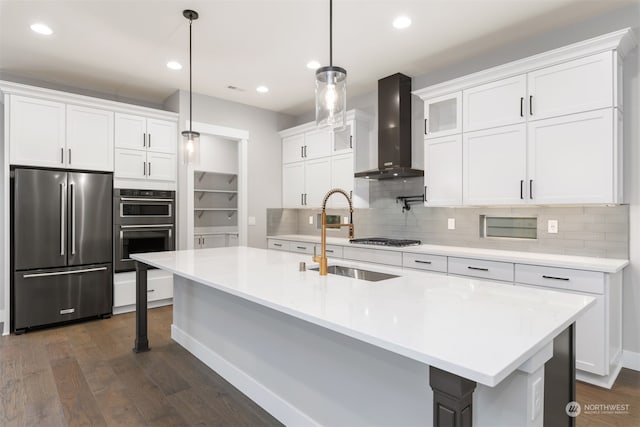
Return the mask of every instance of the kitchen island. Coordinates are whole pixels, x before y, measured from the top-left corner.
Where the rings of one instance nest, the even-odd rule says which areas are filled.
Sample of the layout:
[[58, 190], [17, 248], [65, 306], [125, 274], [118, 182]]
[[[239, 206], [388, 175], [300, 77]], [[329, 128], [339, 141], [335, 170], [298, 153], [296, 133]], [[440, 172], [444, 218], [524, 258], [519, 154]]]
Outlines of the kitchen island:
[[[595, 300], [590, 297], [530, 288], [519, 288], [477, 280], [341, 261], [340, 265], [355, 266], [399, 276], [376, 283], [334, 275], [320, 277], [317, 271], [298, 271], [301, 260], [311, 265], [309, 256], [244, 247], [235, 247], [132, 255], [139, 263], [139, 325], [137, 349], [146, 350], [145, 281], [147, 265], [174, 273], [174, 312], [171, 337], [286, 425], [430, 425], [451, 416], [473, 421], [473, 425], [502, 425], [543, 426], [545, 363], [554, 357], [554, 339], [572, 334], [572, 324]], [[570, 385], [554, 384], [556, 388]]]

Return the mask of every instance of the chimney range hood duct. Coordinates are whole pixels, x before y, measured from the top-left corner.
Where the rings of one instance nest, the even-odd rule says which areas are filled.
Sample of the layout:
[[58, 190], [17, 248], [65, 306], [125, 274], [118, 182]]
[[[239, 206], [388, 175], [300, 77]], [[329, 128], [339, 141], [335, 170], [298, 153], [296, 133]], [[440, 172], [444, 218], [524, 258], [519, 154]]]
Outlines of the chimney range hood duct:
[[380, 180], [424, 176], [424, 171], [411, 168], [411, 139], [412, 135], [411, 96], [411, 77], [398, 73], [382, 79], [378, 81], [378, 168], [372, 170], [355, 173], [355, 177]]

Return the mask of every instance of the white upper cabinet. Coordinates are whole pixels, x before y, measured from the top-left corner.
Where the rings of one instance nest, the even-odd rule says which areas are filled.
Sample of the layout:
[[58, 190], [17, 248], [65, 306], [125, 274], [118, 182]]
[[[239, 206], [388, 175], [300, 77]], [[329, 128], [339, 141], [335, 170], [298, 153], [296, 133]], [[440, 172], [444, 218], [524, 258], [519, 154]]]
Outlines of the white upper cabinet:
[[537, 121], [529, 124], [528, 167], [528, 197], [533, 202], [541, 204], [568, 203], [616, 203], [616, 185], [622, 185], [613, 180], [617, 175], [613, 169], [616, 164], [611, 139], [614, 132], [614, 110], [606, 108], [600, 110]]
[[11, 95], [9, 117], [10, 163], [16, 165], [79, 169], [84, 170], [113, 171], [113, 112], [105, 110], [16, 95]]
[[353, 151], [353, 142], [354, 134], [356, 131], [354, 122], [348, 122], [343, 129], [335, 130], [333, 133], [333, 147], [332, 154], [342, 154], [349, 153]]
[[305, 142], [304, 155], [305, 159], [313, 159], [330, 156], [332, 153], [332, 141], [333, 131], [330, 129], [323, 129], [305, 133]]
[[424, 127], [425, 138], [435, 138], [460, 133], [462, 130], [462, 92], [456, 92], [454, 93], [425, 100], [424, 105], [424, 116], [425, 118]]
[[305, 180], [305, 162], [296, 162], [283, 165], [283, 208], [300, 208], [304, 206]]
[[[345, 154], [336, 155], [331, 157], [331, 188], [340, 188], [346, 191], [350, 196], [354, 205], [356, 204], [356, 199], [353, 197], [354, 193], [354, 184], [358, 181], [354, 179], [354, 158], [353, 153], [347, 153]], [[348, 203], [346, 199], [340, 195], [336, 195], [331, 197], [328, 202], [328, 207], [335, 208], [348, 208]]]
[[146, 119], [143, 117], [129, 114], [115, 113], [115, 148], [121, 148], [142, 150], [146, 150]]
[[11, 165], [23, 165], [65, 168], [66, 155], [65, 151], [66, 145], [65, 117], [66, 111], [64, 103], [57, 102], [15, 95], [11, 95], [9, 109], [9, 136], [10, 146], [9, 153]]
[[147, 150], [159, 153], [175, 154], [177, 149], [177, 126], [176, 122], [149, 118], [147, 121]]
[[462, 197], [463, 185], [462, 181], [463, 173], [462, 134], [454, 135], [431, 139], [425, 139], [424, 160], [425, 169], [424, 182], [425, 206], [454, 206], [462, 204]]
[[523, 123], [525, 119], [525, 104], [527, 79], [524, 74], [473, 87], [463, 91], [463, 126], [464, 132], [472, 131], [519, 123]]
[[145, 179], [147, 174], [146, 152], [139, 150], [131, 150], [116, 148], [115, 151], [115, 167], [120, 178], [127, 179]]
[[535, 120], [609, 107], [613, 107], [614, 93], [614, 51], [608, 51], [538, 70], [528, 73], [529, 98], [527, 99], [529, 120]]
[[305, 162], [305, 195], [304, 197], [305, 207], [321, 207], [325, 195], [330, 190], [331, 176], [331, 157], [323, 157], [325, 158], [313, 159]]
[[467, 133], [463, 137], [463, 175], [464, 179], [463, 192], [464, 203], [470, 205], [480, 205], [521, 204], [525, 202], [526, 158], [526, 128], [524, 124], [506, 126]]
[[286, 138], [283, 138], [282, 142], [283, 164], [300, 161], [304, 160], [304, 153], [305, 137], [304, 133], [298, 135], [294, 135]]
[[75, 169], [97, 170], [104, 171], [113, 171], [114, 165], [114, 113], [110, 111], [73, 105], [67, 105], [67, 167]]

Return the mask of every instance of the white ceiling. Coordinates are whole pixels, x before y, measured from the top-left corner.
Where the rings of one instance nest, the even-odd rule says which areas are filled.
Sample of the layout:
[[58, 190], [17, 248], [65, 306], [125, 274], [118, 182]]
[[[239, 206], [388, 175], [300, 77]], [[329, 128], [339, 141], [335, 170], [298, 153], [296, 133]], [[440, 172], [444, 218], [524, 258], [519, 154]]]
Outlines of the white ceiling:
[[[34, 80], [106, 94], [115, 98], [127, 98], [158, 104], [178, 89], [188, 90], [188, 22], [182, 15], [182, 9], [190, 8], [200, 12], [200, 19], [193, 23], [193, 88], [195, 92], [289, 114], [299, 114], [313, 109], [314, 73], [305, 66], [313, 58], [328, 66], [328, 0], [220, 0], [198, 1], [168, 0], [0, 0], [0, 73], [5, 76]], [[476, 54], [631, 3], [638, 0], [334, 0], [334, 64], [346, 68], [348, 73], [348, 95], [353, 96], [374, 90], [378, 79], [397, 72], [416, 76]], [[392, 19], [401, 14], [409, 16], [414, 24], [407, 29], [399, 31], [391, 26]], [[45, 22], [55, 33], [47, 37], [32, 32], [28, 27], [35, 22]], [[170, 60], [177, 60], [185, 66], [181, 71], [171, 71], [164, 65]], [[259, 94], [254, 90], [259, 84], [270, 87], [269, 94]], [[240, 92], [228, 89], [229, 84], [245, 90]]]

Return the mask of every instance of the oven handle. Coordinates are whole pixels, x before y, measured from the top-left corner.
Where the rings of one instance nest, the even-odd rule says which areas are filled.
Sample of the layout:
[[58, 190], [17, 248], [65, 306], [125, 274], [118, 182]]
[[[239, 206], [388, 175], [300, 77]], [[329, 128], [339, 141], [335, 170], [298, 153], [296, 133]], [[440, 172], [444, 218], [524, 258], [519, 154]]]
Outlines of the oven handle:
[[121, 202], [122, 201], [133, 201], [154, 202], [173, 202], [174, 200], [175, 199], [157, 198], [138, 198], [120, 197]]
[[173, 228], [173, 224], [157, 224], [152, 225], [120, 225], [121, 230], [122, 229], [141, 228]]

